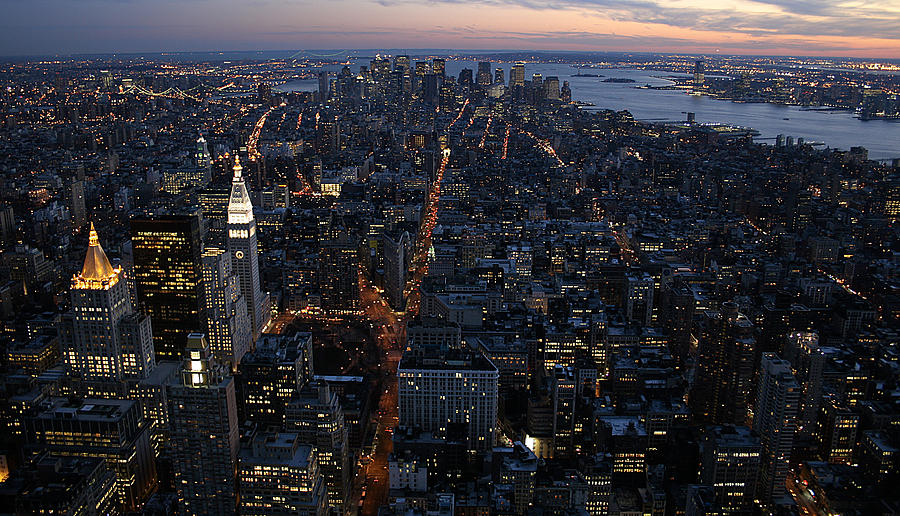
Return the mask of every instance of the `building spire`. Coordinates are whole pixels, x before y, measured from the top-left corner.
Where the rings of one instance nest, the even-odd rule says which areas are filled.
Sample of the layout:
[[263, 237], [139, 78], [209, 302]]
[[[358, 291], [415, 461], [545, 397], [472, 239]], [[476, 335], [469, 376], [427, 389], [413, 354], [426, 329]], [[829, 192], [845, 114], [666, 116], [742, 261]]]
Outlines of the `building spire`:
[[234, 181], [238, 181], [241, 180], [242, 172], [242, 167], [240, 163], [239, 157], [236, 153], [235, 158], [235, 163], [233, 168], [234, 174]]
[[90, 227], [89, 238], [89, 244], [81, 272], [75, 279], [89, 282], [104, 281], [109, 281], [117, 277], [118, 273], [113, 267], [109, 261], [99, 242], [98, 235], [92, 222]]
[[89, 245], [92, 247], [99, 246], [99, 240], [98, 235], [95, 229], [93, 222], [92, 221], [90, 225], [89, 238]]

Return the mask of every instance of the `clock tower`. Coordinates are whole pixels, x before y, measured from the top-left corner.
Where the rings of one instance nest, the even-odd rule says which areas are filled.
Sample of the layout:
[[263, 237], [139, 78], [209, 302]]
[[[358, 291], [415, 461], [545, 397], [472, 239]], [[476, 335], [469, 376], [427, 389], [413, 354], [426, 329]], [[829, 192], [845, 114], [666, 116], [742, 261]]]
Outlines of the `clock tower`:
[[242, 174], [242, 168], [236, 155], [234, 169], [234, 174], [227, 212], [227, 249], [231, 256], [234, 272], [239, 279], [241, 293], [247, 305], [247, 311], [251, 321], [252, 334], [254, 342], [269, 322], [271, 314], [268, 294], [261, 291], [260, 285], [256, 228], [252, 204]]

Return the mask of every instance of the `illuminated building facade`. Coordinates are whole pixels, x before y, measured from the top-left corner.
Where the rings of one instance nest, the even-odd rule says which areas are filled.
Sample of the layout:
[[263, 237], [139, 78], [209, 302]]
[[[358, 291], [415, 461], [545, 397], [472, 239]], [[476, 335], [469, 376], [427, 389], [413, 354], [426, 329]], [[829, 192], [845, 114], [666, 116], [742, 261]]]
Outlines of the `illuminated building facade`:
[[798, 423], [801, 389], [791, 372], [790, 364], [773, 353], [763, 353], [761, 361], [756, 402], [754, 413], [753, 428], [760, 437], [763, 451], [763, 465], [757, 491], [757, 495], [764, 504], [778, 499], [786, 493], [785, 481], [789, 468], [789, 462]]
[[66, 367], [71, 376], [88, 381], [115, 381], [147, 378], [155, 366], [151, 329], [149, 317], [133, 312], [127, 285], [121, 268], [112, 266], [100, 245], [98, 234], [91, 224], [89, 245], [82, 269], [71, 281], [71, 295], [72, 311], [63, 317], [60, 324], [60, 343], [63, 350]]
[[285, 408], [291, 400], [312, 379], [312, 336], [308, 333], [297, 333], [293, 336], [265, 334], [258, 339], [256, 348], [245, 356], [238, 368], [239, 374], [237, 378], [240, 395], [240, 413], [242, 421], [252, 421], [261, 425], [272, 424], [280, 427], [284, 424]]
[[497, 411], [499, 374], [497, 368], [480, 352], [456, 350], [445, 353], [424, 352], [418, 351], [405, 353], [398, 368], [400, 426], [419, 429], [429, 432], [442, 439], [453, 437], [461, 438], [473, 450], [489, 450], [494, 446], [497, 424]]
[[225, 368], [214, 359], [203, 334], [190, 334], [187, 340], [181, 378], [169, 384], [168, 395], [175, 484], [180, 509], [187, 514], [235, 514], [237, 505], [236, 478], [239, 447], [239, 430], [234, 381]]
[[116, 505], [115, 476], [108, 468], [104, 460], [99, 458], [70, 457], [43, 453], [31, 463], [17, 471], [15, 476], [11, 477], [8, 483], [0, 484], [0, 499], [8, 501], [12, 498], [12, 503], [4, 507], [7, 512], [17, 514], [64, 514], [68, 515], [115, 514], [117, 510]]
[[154, 460], [149, 439], [149, 428], [142, 416], [140, 403], [130, 400], [86, 399], [73, 401], [66, 398], [52, 398], [45, 406], [44, 410], [25, 420], [25, 435], [29, 444], [41, 446], [53, 454], [63, 456], [97, 458], [104, 459], [108, 467], [115, 475], [117, 506], [126, 511], [138, 510], [155, 489], [157, 480]]
[[253, 213], [253, 207], [243, 178], [241, 164], [236, 158], [231, 193], [227, 210], [227, 250], [231, 254], [233, 269], [240, 280], [241, 293], [247, 306], [247, 311], [250, 318], [253, 341], [261, 334], [271, 318], [271, 311], [268, 294], [263, 293], [260, 286], [256, 224]]
[[698, 362], [697, 375], [689, 399], [692, 412], [699, 421], [716, 424], [742, 424], [746, 422], [749, 407], [756, 341], [754, 337], [754, 324], [744, 315], [739, 313], [737, 305], [726, 301], [718, 312], [709, 311], [704, 313], [701, 334], [698, 345]]
[[815, 434], [823, 393], [825, 355], [819, 346], [818, 334], [814, 332], [795, 332], [788, 335], [784, 350], [784, 358], [791, 363], [792, 370], [802, 389], [801, 408], [798, 433], [802, 435], [811, 436]]
[[751, 433], [747, 426], [708, 426], [701, 445], [701, 483], [712, 487], [715, 493], [716, 508], [726, 514], [748, 512], [753, 508], [756, 485], [760, 471], [762, 452], [759, 438]]
[[202, 259], [203, 265], [203, 277], [204, 301], [206, 310], [207, 336], [213, 354], [218, 361], [229, 366], [234, 370], [252, 346], [251, 324], [246, 304], [241, 294], [239, 278], [234, 274], [231, 254], [222, 249], [210, 247], [204, 250]]
[[860, 415], [835, 400], [827, 400], [820, 411], [817, 434], [819, 445], [819, 453], [822, 460], [831, 463], [854, 464], [854, 450], [857, 446], [857, 437], [860, 420]]
[[206, 328], [203, 309], [201, 218], [199, 210], [189, 214], [137, 217], [130, 220], [134, 265], [134, 273], [139, 305], [151, 318], [153, 325], [153, 338], [157, 360], [179, 360], [182, 356], [187, 334], [193, 331], [201, 331]]
[[359, 304], [358, 272], [359, 268], [359, 252], [357, 240], [345, 230], [335, 235], [328, 236], [320, 241], [319, 258], [319, 278], [323, 307], [327, 312], [336, 313], [355, 312]]
[[525, 83], [525, 63], [519, 62], [512, 66], [510, 73], [510, 81], [509, 85], [511, 88], [516, 87], [524, 87]]
[[313, 387], [309, 387], [300, 392], [298, 397], [290, 402], [287, 408], [285, 428], [291, 432], [297, 432], [302, 442], [314, 445], [316, 458], [327, 485], [328, 503], [335, 511], [343, 512], [349, 499], [352, 476], [348, 439], [348, 432], [343, 411], [336, 393], [332, 392], [324, 381]]
[[256, 515], [290, 514], [300, 516], [325, 516], [328, 512], [326, 487], [312, 446], [301, 443], [298, 433], [283, 433], [271, 434], [261, 433], [253, 436], [240, 452], [239, 481], [240, 503], [240, 514], [245, 516]]

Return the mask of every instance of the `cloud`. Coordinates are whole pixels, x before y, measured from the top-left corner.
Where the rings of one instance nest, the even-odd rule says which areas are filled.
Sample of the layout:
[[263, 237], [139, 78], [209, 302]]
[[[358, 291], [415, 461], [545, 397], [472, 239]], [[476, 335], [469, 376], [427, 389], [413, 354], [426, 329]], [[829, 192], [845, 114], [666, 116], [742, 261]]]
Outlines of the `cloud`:
[[[864, 37], [900, 40], [900, 6], [885, 5], [877, 2], [851, 3], [844, 0], [746, 0], [733, 4], [723, 4], [721, 8], [710, 7], [708, 2], [690, 3], [659, 0], [552, 0], [545, 2], [530, 0], [430, 0], [430, 4], [449, 4], [517, 7], [534, 10], [576, 10], [591, 14], [604, 16], [619, 21], [660, 24], [680, 28], [704, 31], [733, 32], [755, 36], [776, 35]], [[411, 3], [415, 0], [373, 0], [384, 7]]]
[[820, 53], [900, 56], [900, 4], [893, 0], [650, 0], [328, 0], [31, 0], [0, 0], [5, 9], [0, 25], [0, 54], [158, 51], [227, 49], [242, 50], [269, 48], [389, 47], [524, 48], [534, 49], [625, 50], [685, 52], [725, 49], [796, 51], [803, 54]]

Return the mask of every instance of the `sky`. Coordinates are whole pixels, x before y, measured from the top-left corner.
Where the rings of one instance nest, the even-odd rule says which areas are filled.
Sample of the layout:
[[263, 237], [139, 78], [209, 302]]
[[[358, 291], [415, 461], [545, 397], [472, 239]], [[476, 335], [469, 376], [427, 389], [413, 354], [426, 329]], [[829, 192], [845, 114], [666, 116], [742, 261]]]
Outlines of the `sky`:
[[376, 0], [0, 0], [0, 56], [123, 52], [350, 49], [363, 48], [421, 49], [425, 48], [614, 51], [870, 57], [900, 59], [900, 0]]

